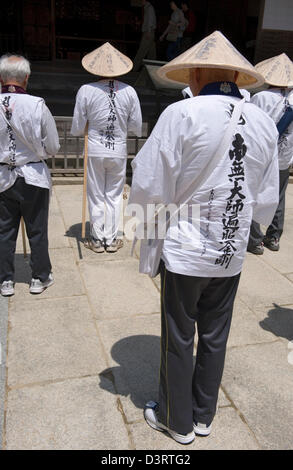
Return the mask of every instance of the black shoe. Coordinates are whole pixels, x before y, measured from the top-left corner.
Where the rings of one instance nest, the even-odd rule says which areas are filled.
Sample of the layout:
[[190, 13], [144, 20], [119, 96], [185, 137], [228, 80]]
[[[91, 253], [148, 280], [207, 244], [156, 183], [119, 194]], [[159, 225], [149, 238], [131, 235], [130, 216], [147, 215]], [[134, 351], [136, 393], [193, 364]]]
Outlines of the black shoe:
[[274, 237], [270, 237], [272, 238], [265, 237], [264, 240], [264, 246], [268, 248], [269, 250], [274, 251], [279, 251], [280, 247], [279, 243], [279, 239], [278, 239]]
[[260, 245], [249, 246], [247, 247], [247, 251], [252, 253], [256, 255], [262, 255], [264, 252], [264, 247], [263, 243], [258, 244]]

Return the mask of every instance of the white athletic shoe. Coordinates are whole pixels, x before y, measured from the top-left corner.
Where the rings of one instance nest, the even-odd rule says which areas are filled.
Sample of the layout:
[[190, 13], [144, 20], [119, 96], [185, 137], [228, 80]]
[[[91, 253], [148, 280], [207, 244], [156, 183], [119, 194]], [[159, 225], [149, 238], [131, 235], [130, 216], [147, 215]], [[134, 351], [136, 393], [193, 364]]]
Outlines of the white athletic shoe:
[[157, 414], [159, 404], [157, 402], [151, 401], [145, 405], [144, 413], [144, 417], [149, 426], [156, 430], [163, 432], [165, 431], [177, 442], [181, 444], [190, 444], [195, 439], [195, 435], [193, 431], [187, 434], [180, 434], [170, 429], [158, 421]]
[[30, 293], [33, 294], [38, 294], [42, 293], [45, 289], [51, 286], [54, 282], [53, 276], [51, 272], [47, 280], [43, 282], [38, 279], [32, 278], [30, 286]]
[[207, 425], [202, 423], [196, 422], [194, 422], [193, 425], [194, 433], [197, 435], [203, 436], [207, 436], [209, 435], [211, 431], [212, 425]]
[[14, 295], [15, 291], [14, 290], [14, 282], [10, 280], [9, 281], [5, 281], [1, 284], [1, 288], [0, 291], [2, 296], [7, 297], [5, 296], [10, 296]]
[[110, 245], [106, 245], [106, 251], [110, 253], [114, 253], [116, 252], [123, 247], [123, 240], [121, 239], [114, 239]]
[[84, 246], [89, 249], [96, 253], [103, 253], [104, 251], [104, 246], [102, 242], [103, 241], [92, 239], [94, 238], [91, 238], [84, 241]]

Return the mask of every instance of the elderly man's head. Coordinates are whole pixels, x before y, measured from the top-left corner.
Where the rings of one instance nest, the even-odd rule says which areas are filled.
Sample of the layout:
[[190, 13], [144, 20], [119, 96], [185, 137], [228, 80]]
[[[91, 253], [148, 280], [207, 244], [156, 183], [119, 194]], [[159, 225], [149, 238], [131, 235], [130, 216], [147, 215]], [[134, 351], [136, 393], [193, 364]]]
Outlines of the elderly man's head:
[[209, 83], [221, 81], [227, 81], [236, 82], [238, 76], [238, 72], [232, 70], [216, 68], [191, 68], [189, 72], [189, 85], [194, 97], [198, 94], [203, 87]]
[[17, 55], [11, 55], [7, 54], [0, 58], [0, 79], [2, 84], [4, 85], [8, 84], [20, 86], [26, 88], [29, 77], [31, 72], [30, 68], [30, 64], [27, 59], [21, 56]]

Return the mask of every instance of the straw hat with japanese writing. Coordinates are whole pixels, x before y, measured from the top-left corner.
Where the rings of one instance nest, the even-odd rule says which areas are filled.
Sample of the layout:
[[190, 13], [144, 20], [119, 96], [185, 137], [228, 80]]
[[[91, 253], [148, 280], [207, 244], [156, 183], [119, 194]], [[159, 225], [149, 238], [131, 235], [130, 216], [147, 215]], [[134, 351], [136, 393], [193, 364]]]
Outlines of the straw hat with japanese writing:
[[273, 86], [282, 87], [293, 87], [293, 63], [285, 53], [281, 54], [265, 60], [259, 63], [254, 67], [261, 73], [265, 79], [266, 83]]
[[239, 87], [246, 88], [255, 88], [262, 85], [265, 82], [262, 76], [253, 66], [231, 43], [221, 32], [217, 31], [208, 36], [198, 43], [160, 68], [157, 73], [163, 79], [169, 82], [177, 82], [187, 84], [189, 83], [189, 70], [195, 68], [206, 68], [230, 70], [239, 72], [238, 77], [236, 82]]
[[84, 56], [82, 60], [82, 66], [89, 72], [95, 75], [106, 77], [115, 77], [123, 75], [128, 73], [133, 68], [133, 64], [131, 60], [114, 47], [108, 42], [107, 42], [101, 46], [93, 51]]

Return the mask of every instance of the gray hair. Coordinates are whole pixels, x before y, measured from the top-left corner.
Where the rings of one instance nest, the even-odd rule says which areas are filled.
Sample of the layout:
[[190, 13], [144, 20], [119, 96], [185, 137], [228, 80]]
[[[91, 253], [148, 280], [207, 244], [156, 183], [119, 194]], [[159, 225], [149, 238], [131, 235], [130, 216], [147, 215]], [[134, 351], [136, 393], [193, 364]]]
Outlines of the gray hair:
[[11, 54], [7, 54], [0, 57], [0, 76], [3, 82], [6, 83], [10, 80], [15, 80], [21, 84], [25, 79], [27, 75], [28, 77], [31, 73], [30, 65], [29, 61], [22, 56], [18, 55]]

